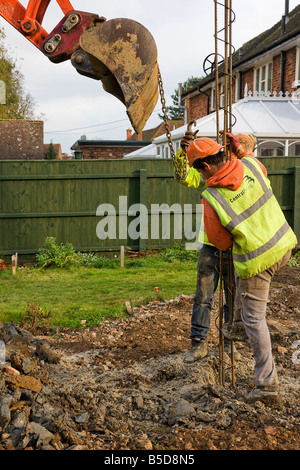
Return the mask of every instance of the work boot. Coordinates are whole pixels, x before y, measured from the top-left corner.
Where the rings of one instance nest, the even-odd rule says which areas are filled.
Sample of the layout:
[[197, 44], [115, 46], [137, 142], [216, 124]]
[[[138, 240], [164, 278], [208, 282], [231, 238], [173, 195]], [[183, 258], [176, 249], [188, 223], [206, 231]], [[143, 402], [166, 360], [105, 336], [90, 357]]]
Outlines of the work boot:
[[191, 348], [189, 352], [185, 355], [184, 362], [187, 363], [191, 363], [195, 362], [200, 359], [204, 358], [207, 354], [207, 342], [204, 340], [192, 340]]
[[279, 405], [283, 403], [282, 398], [280, 394], [279, 389], [277, 385], [271, 385], [269, 386], [256, 386], [254, 390], [248, 394], [246, 398], [247, 402], [252, 403], [257, 402], [255, 401], [260, 401], [265, 404], [268, 405], [278, 404]]
[[[236, 346], [233, 346], [234, 358], [235, 361], [239, 361], [243, 359], [243, 357], [235, 347]], [[231, 344], [225, 344], [224, 347], [224, 351], [231, 359]]]
[[237, 321], [232, 324], [228, 323], [225, 323], [222, 328], [222, 332], [225, 337], [233, 341], [245, 341], [248, 339], [243, 322], [241, 321]]

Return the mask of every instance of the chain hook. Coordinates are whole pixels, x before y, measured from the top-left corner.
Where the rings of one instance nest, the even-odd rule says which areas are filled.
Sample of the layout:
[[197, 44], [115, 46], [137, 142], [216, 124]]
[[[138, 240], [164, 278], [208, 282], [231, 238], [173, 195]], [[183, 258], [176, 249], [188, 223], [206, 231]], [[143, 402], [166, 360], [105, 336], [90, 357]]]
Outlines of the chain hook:
[[[196, 120], [191, 120], [187, 126], [187, 130], [188, 132], [192, 132], [192, 127], [197, 125], [197, 124]], [[194, 134], [194, 138], [196, 138], [198, 132], [199, 132], [198, 128], [195, 132], [194, 130], [193, 136]]]

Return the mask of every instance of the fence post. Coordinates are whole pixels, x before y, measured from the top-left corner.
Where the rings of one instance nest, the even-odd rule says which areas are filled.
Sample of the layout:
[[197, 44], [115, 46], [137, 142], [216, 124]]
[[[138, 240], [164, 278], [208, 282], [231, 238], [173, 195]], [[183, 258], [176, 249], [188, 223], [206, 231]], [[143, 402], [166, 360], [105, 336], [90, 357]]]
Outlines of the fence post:
[[300, 167], [294, 167], [294, 231], [298, 239], [299, 244], [300, 242]]
[[[139, 172], [140, 182], [139, 180], [140, 186], [140, 192], [139, 203], [145, 205], [147, 208], [147, 170], [145, 169], [140, 169]], [[139, 246], [139, 250], [141, 251], [145, 251], [147, 246], [147, 240], [140, 237]]]

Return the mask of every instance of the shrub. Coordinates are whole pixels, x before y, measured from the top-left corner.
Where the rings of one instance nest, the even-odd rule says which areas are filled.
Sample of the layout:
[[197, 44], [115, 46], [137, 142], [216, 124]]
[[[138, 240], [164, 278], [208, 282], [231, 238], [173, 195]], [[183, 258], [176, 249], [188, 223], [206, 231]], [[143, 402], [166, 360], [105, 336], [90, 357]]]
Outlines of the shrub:
[[68, 242], [67, 243], [58, 245], [56, 241], [55, 237], [47, 237], [45, 241], [45, 247], [41, 248], [36, 256], [37, 261], [39, 266], [42, 267], [55, 266], [61, 268], [67, 264], [73, 262], [79, 263], [79, 259], [75, 251], [72, 244]]

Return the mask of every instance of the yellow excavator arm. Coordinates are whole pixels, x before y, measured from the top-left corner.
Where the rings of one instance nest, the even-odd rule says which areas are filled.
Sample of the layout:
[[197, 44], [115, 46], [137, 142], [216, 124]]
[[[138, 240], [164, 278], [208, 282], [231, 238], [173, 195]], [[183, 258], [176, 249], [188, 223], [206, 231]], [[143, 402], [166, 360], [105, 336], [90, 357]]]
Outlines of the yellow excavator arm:
[[51, 0], [29, 0], [27, 9], [17, 0], [0, 0], [0, 15], [5, 19], [23, 35], [54, 63], [70, 60], [72, 64], [80, 74], [102, 82], [104, 90], [117, 98], [125, 105], [129, 119], [136, 133], [140, 133], [154, 110], [158, 99], [158, 78], [157, 49], [154, 39], [148, 30], [139, 23], [133, 20], [122, 18], [108, 20], [95, 14], [74, 10], [69, 0], [56, 0], [65, 16], [49, 35], [42, 26], [43, 18]]

